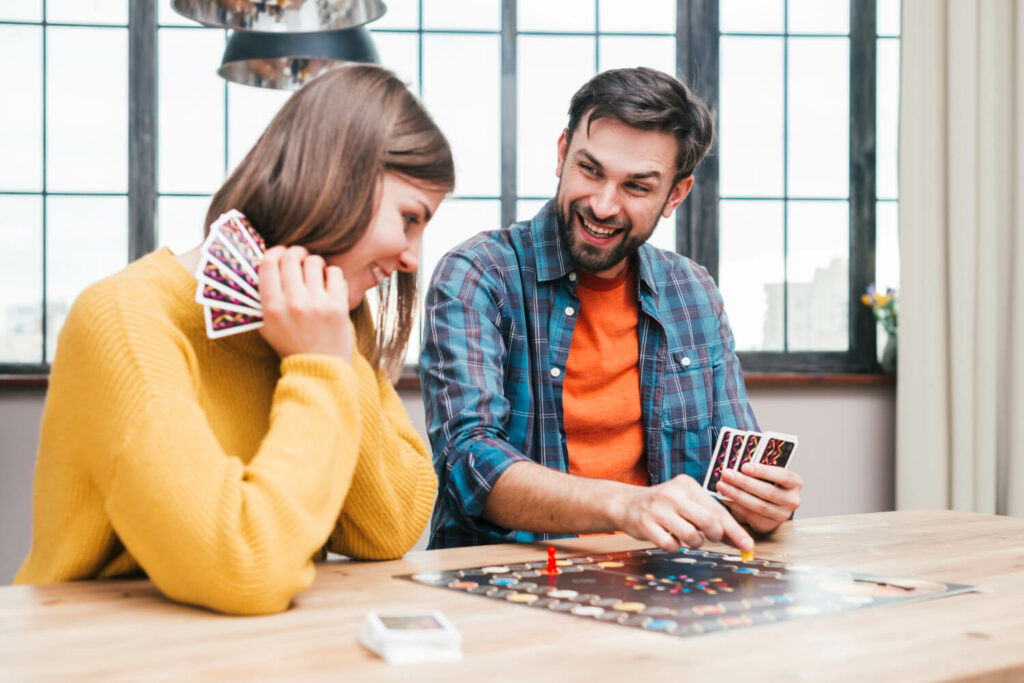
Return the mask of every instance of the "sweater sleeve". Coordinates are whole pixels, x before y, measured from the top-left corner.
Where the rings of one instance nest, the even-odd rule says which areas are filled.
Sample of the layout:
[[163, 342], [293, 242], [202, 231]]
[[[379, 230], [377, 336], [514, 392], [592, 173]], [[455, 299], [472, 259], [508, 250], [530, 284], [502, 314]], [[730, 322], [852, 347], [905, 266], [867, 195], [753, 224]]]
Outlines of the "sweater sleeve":
[[354, 365], [360, 384], [359, 400], [362, 429], [359, 457], [350, 489], [328, 547], [333, 552], [364, 559], [390, 559], [399, 557], [412, 547], [424, 530], [433, 506], [437, 483], [429, 451], [413, 427], [395, 390], [385, 375], [374, 371], [366, 360], [356, 354]]
[[85, 304], [68, 322], [60, 342], [67, 351], [50, 391], [59, 392], [58, 405], [89, 397], [81, 433], [65, 437], [83, 440], [78, 449], [104, 499], [106, 511], [116, 535], [161, 591], [172, 599], [229, 613], [256, 614], [283, 611], [295, 595], [310, 586], [315, 575], [311, 557], [328, 537], [348, 491], [357, 462], [361, 422], [358, 379], [352, 367], [339, 359], [322, 355], [295, 355], [284, 358], [272, 399], [268, 431], [249, 463], [224, 452], [211, 428], [195, 391], [195, 365], [171, 329], [135, 329], [133, 320], [121, 319], [121, 309]]

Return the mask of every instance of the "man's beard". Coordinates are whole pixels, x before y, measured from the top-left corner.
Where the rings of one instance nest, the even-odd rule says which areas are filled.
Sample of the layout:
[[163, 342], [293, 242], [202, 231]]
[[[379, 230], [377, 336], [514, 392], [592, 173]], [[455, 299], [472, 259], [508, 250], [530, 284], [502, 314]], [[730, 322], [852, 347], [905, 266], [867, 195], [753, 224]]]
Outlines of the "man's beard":
[[[571, 256], [578, 268], [590, 273], [598, 273], [608, 270], [636, 253], [640, 246], [649, 239], [657, 225], [657, 221], [646, 230], [639, 230], [634, 234], [632, 221], [625, 217], [611, 221], [603, 221], [596, 218], [591, 209], [582, 199], [574, 200], [569, 207], [568, 216], [563, 211], [561, 199], [561, 181], [556, 196], [556, 214], [560, 236], [567, 246]], [[573, 225], [577, 213], [590, 223], [609, 229], [622, 229], [625, 235], [612, 247], [601, 247], [587, 242], [578, 234]]]

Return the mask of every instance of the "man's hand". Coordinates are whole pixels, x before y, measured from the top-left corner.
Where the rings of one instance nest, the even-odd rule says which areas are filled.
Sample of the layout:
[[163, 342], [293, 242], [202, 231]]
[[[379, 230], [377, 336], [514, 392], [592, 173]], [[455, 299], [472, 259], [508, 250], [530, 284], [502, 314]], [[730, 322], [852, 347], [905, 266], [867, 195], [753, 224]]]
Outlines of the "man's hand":
[[800, 505], [800, 491], [803, 485], [803, 479], [793, 471], [775, 466], [747, 463], [741, 469], [743, 473], [726, 469], [717, 487], [718, 492], [732, 500], [725, 502], [737, 518], [759, 533], [766, 533], [772, 531], [789, 518]]
[[610, 506], [614, 526], [636, 538], [650, 541], [667, 552], [678, 551], [681, 546], [700, 547], [706, 539], [715, 542], [723, 541], [743, 551], [753, 549], [753, 539], [728, 512], [691, 477], [680, 475], [664, 483], [648, 487], [628, 487]]

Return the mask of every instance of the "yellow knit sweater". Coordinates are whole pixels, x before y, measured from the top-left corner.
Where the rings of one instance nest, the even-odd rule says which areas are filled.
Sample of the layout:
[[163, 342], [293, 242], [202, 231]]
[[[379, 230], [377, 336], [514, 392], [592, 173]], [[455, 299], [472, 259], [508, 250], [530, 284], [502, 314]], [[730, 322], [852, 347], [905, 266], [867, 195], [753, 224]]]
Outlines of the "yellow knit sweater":
[[281, 611], [314, 580], [313, 556], [326, 542], [332, 551], [362, 559], [398, 558], [415, 543], [429, 516], [437, 484], [429, 453], [412, 426], [390, 382], [356, 352], [352, 365], [327, 355], [295, 354], [282, 361], [255, 331], [216, 340], [207, 339], [193, 278], [166, 248], [142, 258], [123, 271], [87, 289], [76, 301], [61, 333], [44, 412], [35, 479], [33, 545], [14, 583], [42, 583], [115, 576], [142, 570], [171, 599], [229, 613], [257, 614]]

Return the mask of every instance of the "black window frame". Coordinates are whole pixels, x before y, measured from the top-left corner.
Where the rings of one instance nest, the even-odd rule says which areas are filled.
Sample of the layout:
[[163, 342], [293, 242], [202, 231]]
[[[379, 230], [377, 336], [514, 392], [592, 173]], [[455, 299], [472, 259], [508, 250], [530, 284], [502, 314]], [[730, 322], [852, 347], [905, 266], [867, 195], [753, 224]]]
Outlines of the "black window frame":
[[[738, 354], [746, 373], [878, 373], [876, 323], [867, 307], [859, 305], [859, 296], [874, 279], [876, 226], [876, 0], [850, 0], [850, 42], [849, 339], [849, 350], [842, 352], [742, 351]], [[157, 8], [155, 0], [129, 0], [129, 35], [128, 226], [129, 262], [156, 249], [157, 177], [157, 69], [158, 31]], [[719, 0], [676, 0], [676, 74], [704, 98], [717, 120], [719, 108]], [[705, 266], [717, 281], [719, 266], [719, 188], [718, 137], [709, 156], [697, 170], [691, 194], [676, 212], [676, 250]], [[516, 0], [501, 0], [501, 75], [500, 205], [502, 226], [515, 222], [518, 200], [517, 183], [517, 5]], [[37, 375], [49, 373], [49, 364], [45, 363], [0, 363], [0, 375]], [[45, 247], [43, 251], [43, 333], [41, 358], [45, 359], [46, 339]], [[43, 240], [45, 233], [45, 177], [42, 192], [2, 192], [43, 196]], [[46, 79], [45, 40], [46, 8], [43, 0], [43, 78]], [[6, 21], [2, 24], [41, 25], [37, 22]], [[598, 27], [591, 35], [609, 35]], [[423, 71], [422, 42], [419, 69]], [[593, 0], [596, 14], [601, 0]], [[45, 161], [45, 128], [42, 147]]]

